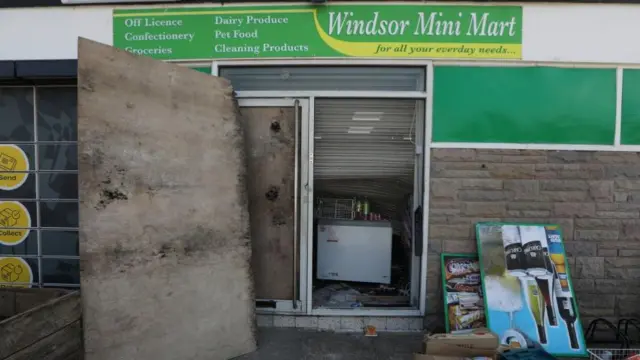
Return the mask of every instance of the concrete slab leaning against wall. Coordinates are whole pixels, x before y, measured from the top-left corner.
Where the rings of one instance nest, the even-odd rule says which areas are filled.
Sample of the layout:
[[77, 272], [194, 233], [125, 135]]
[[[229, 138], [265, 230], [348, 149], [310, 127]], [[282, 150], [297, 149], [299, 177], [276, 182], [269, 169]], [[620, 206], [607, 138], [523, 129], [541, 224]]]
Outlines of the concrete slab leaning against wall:
[[86, 360], [145, 359], [227, 359], [255, 350], [254, 302], [250, 263], [251, 254], [245, 176], [244, 141], [231, 86], [227, 81], [174, 65], [136, 56], [86, 39], [79, 39], [78, 100], [80, 194], [81, 272]]

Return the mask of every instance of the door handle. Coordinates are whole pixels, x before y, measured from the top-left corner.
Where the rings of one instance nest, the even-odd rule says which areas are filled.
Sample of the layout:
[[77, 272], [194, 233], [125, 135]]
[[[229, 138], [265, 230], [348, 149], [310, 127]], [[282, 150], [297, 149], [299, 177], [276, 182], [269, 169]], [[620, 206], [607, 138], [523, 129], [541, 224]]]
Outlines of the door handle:
[[414, 256], [422, 256], [423, 252], [424, 241], [423, 236], [423, 217], [422, 204], [414, 211], [414, 235], [415, 239], [414, 244]]

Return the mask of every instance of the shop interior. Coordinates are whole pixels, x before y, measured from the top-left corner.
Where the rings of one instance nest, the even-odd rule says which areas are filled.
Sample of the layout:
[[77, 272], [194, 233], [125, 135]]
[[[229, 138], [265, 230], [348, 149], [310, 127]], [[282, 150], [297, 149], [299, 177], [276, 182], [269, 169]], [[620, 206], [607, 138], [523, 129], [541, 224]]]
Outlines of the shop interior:
[[416, 187], [416, 150], [422, 142], [420, 137], [423, 121], [423, 101], [411, 99], [316, 99], [314, 121], [314, 246], [313, 307], [334, 309], [371, 308], [410, 308], [411, 274], [413, 254], [412, 243], [415, 210], [419, 202], [414, 202]]

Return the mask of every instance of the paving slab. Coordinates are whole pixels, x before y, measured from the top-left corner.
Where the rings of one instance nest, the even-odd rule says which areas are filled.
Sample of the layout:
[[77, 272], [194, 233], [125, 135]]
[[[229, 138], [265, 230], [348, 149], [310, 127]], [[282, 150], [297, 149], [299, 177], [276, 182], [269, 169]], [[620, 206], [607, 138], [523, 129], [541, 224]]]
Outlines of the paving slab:
[[345, 360], [349, 359], [368, 360], [380, 360], [384, 359], [395, 360], [411, 360], [413, 352], [419, 352], [422, 347], [422, 334], [418, 332], [406, 333], [381, 333], [376, 337], [366, 337], [359, 333], [345, 333], [322, 331], [314, 331], [291, 328], [280, 329], [276, 328], [259, 328], [258, 337], [258, 351], [235, 359], [240, 360], [314, 360], [318, 359]]

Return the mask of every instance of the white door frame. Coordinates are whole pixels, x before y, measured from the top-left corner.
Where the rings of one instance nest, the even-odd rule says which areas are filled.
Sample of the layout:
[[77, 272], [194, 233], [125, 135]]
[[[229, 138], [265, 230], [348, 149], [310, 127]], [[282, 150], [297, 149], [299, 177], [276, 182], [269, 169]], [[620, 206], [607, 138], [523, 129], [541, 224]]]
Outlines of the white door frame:
[[[426, 281], [428, 246], [429, 180], [431, 137], [431, 125], [433, 89], [433, 62], [429, 60], [349, 59], [262, 59], [258, 60], [218, 60], [212, 62], [212, 75], [218, 76], [220, 67], [233, 66], [262, 66], [319, 65], [330, 66], [345, 65], [352, 66], [373, 65], [396, 66], [421, 66], [426, 68], [426, 87], [424, 92], [412, 91], [257, 91], [237, 91], [236, 96], [241, 100], [256, 99], [254, 100], [287, 101], [297, 99], [309, 99], [308, 129], [307, 149], [310, 156], [308, 165], [313, 162], [313, 143], [314, 103], [315, 97], [338, 98], [408, 98], [425, 100], [424, 112], [423, 141], [423, 192], [422, 196], [423, 216], [423, 249], [418, 269], [412, 268], [412, 282], [419, 282], [419, 299], [417, 309], [312, 309], [313, 257], [313, 246], [307, 246], [307, 288], [306, 303], [304, 307], [308, 315], [351, 316], [421, 316], [426, 313], [427, 289]], [[301, 222], [306, 218], [307, 228], [307, 239], [313, 239], [312, 219], [313, 201], [307, 198], [308, 204], [302, 206], [301, 210], [307, 208], [308, 216], [301, 215]], [[313, 166], [309, 166], [307, 173], [310, 178], [308, 192], [313, 195]], [[305, 152], [302, 152], [302, 160], [304, 160]], [[301, 264], [301, 279], [302, 277], [302, 262]], [[304, 165], [300, 169], [304, 171]], [[411, 297], [415, 296], [412, 291]], [[305, 160], [300, 163], [305, 164]]]
[[[424, 313], [420, 311], [419, 304], [410, 304], [413, 306], [418, 305], [415, 309], [407, 308], [366, 308], [344, 309], [320, 308], [313, 308], [312, 303], [313, 265], [313, 247], [309, 247], [309, 251], [308, 260], [311, 265], [308, 276], [308, 297], [309, 301], [308, 306], [308, 314], [316, 316], [415, 316], [422, 316]], [[313, 211], [313, 188], [314, 174], [313, 169], [314, 155], [313, 151], [314, 147], [315, 131], [315, 97], [311, 95], [310, 102], [309, 141], [308, 140], [309, 152], [308, 159], [309, 183], [311, 186], [308, 190], [311, 197], [308, 206], [311, 216]], [[346, 98], [358, 96], [345, 96], [345, 93], [352, 93], [350, 92], [343, 92], [339, 95], [334, 92], [330, 92], [332, 96], [322, 93], [318, 97], [342, 97]], [[312, 240], [314, 235], [313, 222], [313, 218], [308, 218], [309, 230], [308, 237]], [[416, 274], [412, 274], [412, 281], [420, 282], [419, 278], [420, 272]], [[380, 98], [380, 91], [372, 93], [379, 96], [369, 96]], [[415, 263], [412, 256], [411, 266]], [[415, 193], [415, 182], [414, 184], [414, 195]]]
[[[297, 289], [297, 299], [294, 307], [293, 300], [255, 299], [258, 301], [275, 302], [275, 308], [256, 308], [257, 313], [284, 313], [303, 314], [308, 312], [308, 305], [310, 301], [308, 297], [308, 268], [308, 250], [310, 242], [307, 229], [308, 223], [304, 204], [308, 196], [305, 197], [305, 189], [299, 185], [308, 183], [308, 173], [304, 170], [304, 153], [305, 144], [308, 140], [305, 131], [309, 123], [309, 99], [299, 99], [249, 98], [245, 99], [240, 98], [237, 105], [241, 108], [262, 107], [291, 107], [300, 106], [300, 116], [297, 120], [296, 131], [300, 131], [302, 135], [298, 139], [296, 154], [302, 154], [296, 157], [297, 162], [294, 170], [297, 174], [295, 188], [296, 197], [294, 207], [294, 216], [298, 219], [294, 227], [300, 246], [294, 253], [300, 262], [300, 269], [299, 274], [294, 281], [294, 285]], [[294, 273], [295, 271], [295, 261], [294, 259]], [[298, 163], [303, 166], [299, 168]]]

